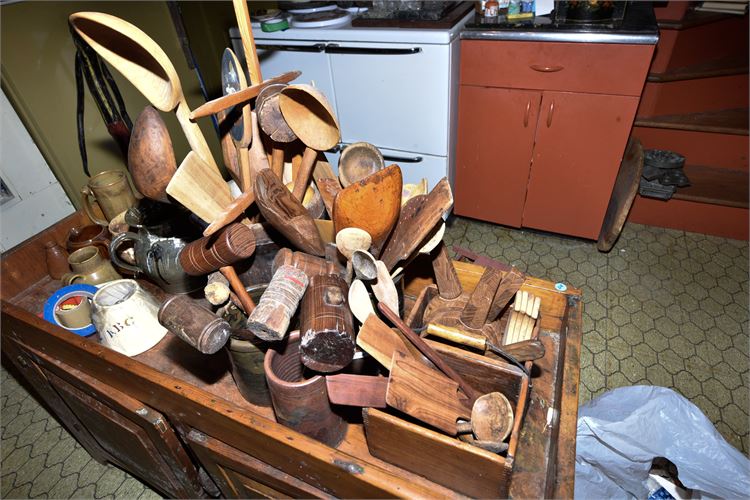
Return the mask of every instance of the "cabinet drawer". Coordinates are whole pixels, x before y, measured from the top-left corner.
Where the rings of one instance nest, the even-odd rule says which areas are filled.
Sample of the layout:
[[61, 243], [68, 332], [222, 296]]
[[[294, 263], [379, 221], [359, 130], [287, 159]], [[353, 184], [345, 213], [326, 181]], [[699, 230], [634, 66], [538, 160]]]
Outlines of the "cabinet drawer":
[[461, 44], [461, 84], [482, 86], [550, 90], [640, 96], [654, 48], [648, 45], [602, 44], [578, 43], [495, 41], [463, 40]]

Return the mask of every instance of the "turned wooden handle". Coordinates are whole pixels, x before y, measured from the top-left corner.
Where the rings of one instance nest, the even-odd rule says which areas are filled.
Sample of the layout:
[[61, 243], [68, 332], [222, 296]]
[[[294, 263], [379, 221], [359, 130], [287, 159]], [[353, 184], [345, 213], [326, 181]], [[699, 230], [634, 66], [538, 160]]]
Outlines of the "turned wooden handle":
[[313, 169], [317, 158], [318, 152], [311, 148], [307, 147], [304, 152], [301, 164], [294, 183], [293, 196], [302, 203], [303, 198], [311, 179]]
[[255, 310], [256, 306], [253, 300], [247, 292], [245, 287], [242, 283], [233, 267], [231, 266], [228, 266], [220, 268], [221, 273], [226, 277], [229, 282], [232, 289], [239, 299], [242, 306], [246, 314], [250, 314]]
[[415, 347], [447, 376], [457, 383], [470, 400], [471, 404], [481, 395], [474, 389], [449, 365], [422, 339], [415, 333], [400, 319], [398, 315], [382, 302], [378, 302], [378, 308], [381, 313], [389, 319], [409, 340]]
[[459, 329], [442, 325], [429, 323], [426, 328], [426, 333], [463, 345], [479, 349], [483, 351], [486, 349], [487, 341], [484, 336], [460, 330]]

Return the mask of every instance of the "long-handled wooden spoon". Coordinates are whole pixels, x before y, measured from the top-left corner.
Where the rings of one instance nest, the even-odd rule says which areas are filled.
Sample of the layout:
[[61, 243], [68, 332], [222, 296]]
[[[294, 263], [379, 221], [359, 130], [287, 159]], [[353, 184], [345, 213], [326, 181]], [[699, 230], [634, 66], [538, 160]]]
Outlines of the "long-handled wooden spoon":
[[279, 98], [280, 109], [289, 127], [306, 146], [302, 162], [296, 178], [293, 193], [296, 199], [301, 200], [308, 186], [317, 157], [318, 151], [325, 151], [335, 146], [340, 141], [340, 131], [334, 110], [324, 95], [317, 89], [309, 85], [300, 84], [288, 86], [281, 91]]

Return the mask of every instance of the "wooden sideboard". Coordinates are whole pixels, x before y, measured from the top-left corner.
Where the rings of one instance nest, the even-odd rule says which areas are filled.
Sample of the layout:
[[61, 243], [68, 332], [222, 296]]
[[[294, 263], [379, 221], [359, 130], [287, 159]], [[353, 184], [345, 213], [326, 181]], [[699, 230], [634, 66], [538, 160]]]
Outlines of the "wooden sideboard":
[[[424, 478], [378, 459], [369, 454], [361, 418], [352, 417], [344, 441], [334, 449], [275, 422], [272, 409], [253, 405], [242, 398], [233, 381], [225, 352], [204, 356], [170, 334], [155, 347], [139, 356], [128, 358], [98, 343], [95, 337], [84, 339], [39, 318], [44, 302], [60, 285], [47, 275], [44, 259], [44, 243], [50, 240], [63, 241], [69, 227], [89, 222], [78, 212], [5, 254], [2, 260], [2, 353], [51, 411], [96, 460], [119, 465], [166, 496], [190, 498], [220, 494], [226, 497], [460, 497], [456, 490], [440, 484], [441, 478]], [[543, 296], [541, 337], [548, 354], [535, 365], [534, 383], [514, 462], [509, 493], [513, 498], [573, 497], [581, 319], [580, 291], [570, 289], [565, 294], [555, 290], [552, 283], [529, 278], [523, 287]], [[471, 290], [481, 274], [482, 267], [457, 262], [464, 272], [464, 289]], [[410, 279], [404, 291], [410, 297], [430, 282], [428, 277]], [[467, 470], [465, 481], [480, 481]]]
[[455, 214], [515, 227], [526, 227], [591, 239], [598, 238], [635, 115], [653, 51], [654, 45], [640, 45], [485, 40], [462, 40], [459, 97], [455, 198]]

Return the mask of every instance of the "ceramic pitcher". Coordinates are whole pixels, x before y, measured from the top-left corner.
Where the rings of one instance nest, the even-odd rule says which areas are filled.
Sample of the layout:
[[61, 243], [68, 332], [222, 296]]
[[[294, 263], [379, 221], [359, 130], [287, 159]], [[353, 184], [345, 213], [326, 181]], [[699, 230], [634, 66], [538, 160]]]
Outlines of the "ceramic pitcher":
[[89, 246], [77, 250], [70, 254], [68, 262], [73, 272], [65, 274], [62, 278], [62, 281], [66, 286], [74, 283], [81, 283], [95, 285], [122, 278], [122, 276], [115, 270], [110, 261], [103, 257], [98, 247], [94, 246]]

